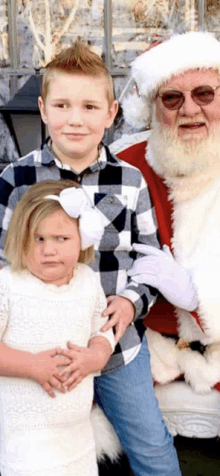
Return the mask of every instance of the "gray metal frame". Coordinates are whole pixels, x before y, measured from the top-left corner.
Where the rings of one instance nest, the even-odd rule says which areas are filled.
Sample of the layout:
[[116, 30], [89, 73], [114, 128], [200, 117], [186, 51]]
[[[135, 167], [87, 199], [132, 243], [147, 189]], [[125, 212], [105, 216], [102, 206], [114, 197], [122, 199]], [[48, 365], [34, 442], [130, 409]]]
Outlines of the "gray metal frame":
[[[0, 68], [0, 76], [11, 76], [11, 95], [13, 96], [17, 91], [17, 86], [16, 82], [18, 76], [23, 76], [35, 74], [35, 68], [19, 68], [19, 56], [17, 32], [17, 23], [16, 19], [17, 15], [17, 0], [8, 0], [9, 42], [9, 51], [11, 60], [11, 64], [9, 68]], [[104, 6], [104, 20], [105, 42], [105, 63], [113, 77], [120, 76], [126, 76], [128, 72], [128, 69], [112, 68], [112, 6], [113, 0], [103, 0]], [[205, 25], [205, 12], [206, 0], [198, 0], [198, 13], [199, 29], [204, 31]], [[43, 73], [42, 69], [40, 73], [41, 74]]]
[[199, 30], [205, 30], [205, 14], [206, 0], [198, 0], [198, 16]]
[[[19, 63], [18, 59], [19, 51], [18, 53], [17, 34], [17, 27], [16, 16], [17, 4], [16, 0], [8, 0], [8, 23], [9, 45], [9, 53], [11, 60], [11, 68], [13, 72], [17, 73]], [[13, 76], [10, 82], [11, 96], [13, 96], [17, 91], [17, 75], [13, 75]]]

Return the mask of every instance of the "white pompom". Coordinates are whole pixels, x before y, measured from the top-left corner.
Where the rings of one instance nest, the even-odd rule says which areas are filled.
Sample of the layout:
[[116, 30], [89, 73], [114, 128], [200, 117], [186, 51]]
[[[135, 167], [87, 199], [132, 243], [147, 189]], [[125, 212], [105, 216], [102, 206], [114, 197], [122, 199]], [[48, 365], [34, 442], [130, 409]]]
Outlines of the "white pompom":
[[128, 124], [135, 128], [144, 128], [149, 125], [151, 117], [151, 111], [147, 99], [143, 96], [139, 96], [135, 93], [127, 96], [122, 102], [122, 107], [125, 120]]

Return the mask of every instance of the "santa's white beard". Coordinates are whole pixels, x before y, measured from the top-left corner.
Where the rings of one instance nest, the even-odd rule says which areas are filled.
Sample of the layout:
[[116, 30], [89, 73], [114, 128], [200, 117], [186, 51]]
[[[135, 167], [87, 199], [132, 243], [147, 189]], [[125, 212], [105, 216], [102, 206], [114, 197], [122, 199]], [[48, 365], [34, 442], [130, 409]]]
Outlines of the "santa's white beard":
[[[201, 136], [194, 137], [190, 134], [184, 137], [184, 139], [177, 136], [177, 127], [173, 129], [166, 125], [160, 123], [156, 118], [155, 110], [153, 111], [152, 126], [152, 132], [148, 141], [155, 168], [158, 172], [166, 177], [189, 177], [201, 174], [211, 169], [218, 164], [220, 165], [220, 127], [213, 128], [209, 132], [209, 136], [205, 138]], [[189, 122], [194, 118], [188, 118], [185, 122]], [[198, 115], [195, 121], [199, 121]], [[204, 121], [204, 116], [201, 120]]]

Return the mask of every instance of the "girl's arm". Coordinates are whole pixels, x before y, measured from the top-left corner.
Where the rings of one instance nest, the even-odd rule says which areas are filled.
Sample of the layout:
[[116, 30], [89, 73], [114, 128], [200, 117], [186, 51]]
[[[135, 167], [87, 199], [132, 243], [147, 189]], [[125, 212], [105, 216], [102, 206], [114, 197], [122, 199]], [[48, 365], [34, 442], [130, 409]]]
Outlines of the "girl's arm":
[[108, 318], [102, 318], [102, 312], [106, 307], [106, 298], [98, 277], [93, 272], [89, 280], [90, 286], [94, 286], [93, 291], [95, 296], [96, 292], [96, 300], [91, 321], [91, 332], [87, 347], [81, 347], [68, 342], [67, 344], [68, 350], [62, 351], [63, 355], [69, 356], [73, 362], [70, 365], [61, 371], [59, 376], [63, 381], [64, 386], [70, 390], [78, 385], [88, 374], [98, 372], [105, 366], [114, 350], [115, 344], [114, 335], [112, 329], [105, 332], [101, 332], [101, 328]]
[[60, 371], [59, 367], [70, 363], [70, 358], [57, 354], [58, 350], [57, 349], [53, 349], [33, 354], [30, 352], [13, 349], [0, 342], [0, 375], [3, 376], [13, 377], [30, 378], [39, 383], [50, 396], [55, 397], [53, 387], [63, 392], [66, 391], [58, 378], [59, 372]]
[[61, 391], [65, 391], [57, 376], [59, 372], [59, 366], [67, 365], [70, 363], [70, 359], [63, 356], [55, 357], [57, 353], [55, 348], [53, 349], [35, 354], [25, 351], [14, 349], [8, 346], [2, 342], [3, 337], [7, 327], [10, 311], [10, 288], [8, 284], [10, 281], [10, 274], [7, 268], [0, 271], [0, 376], [11, 377], [31, 378], [41, 385], [42, 387], [50, 396], [55, 397], [53, 387], [54, 387]]
[[108, 339], [102, 336], [97, 335], [91, 338], [88, 344], [88, 348], [92, 353], [91, 364], [93, 368], [92, 372], [96, 372], [102, 370], [100, 369], [104, 368], [108, 361], [111, 355], [113, 350], [111, 345]]
[[72, 363], [60, 372], [59, 376], [63, 381], [64, 388], [70, 390], [77, 386], [88, 374], [98, 372], [106, 365], [112, 353], [112, 347], [109, 342], [107, 338], [100, 336], [95, 336], [90, 339], [87, 347], [81, 347], [73, 344], [69, 342], [67, 344], [68, 350], [60, 350], [59, 352], [64, 355], [68, 356], [72, 359]]

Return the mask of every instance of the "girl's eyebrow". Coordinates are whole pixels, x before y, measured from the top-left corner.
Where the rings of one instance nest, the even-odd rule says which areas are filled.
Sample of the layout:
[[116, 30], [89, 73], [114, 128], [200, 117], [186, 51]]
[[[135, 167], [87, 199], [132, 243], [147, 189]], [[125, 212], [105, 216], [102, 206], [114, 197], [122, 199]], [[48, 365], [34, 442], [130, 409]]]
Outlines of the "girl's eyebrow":
[[[68, 237], [72, 236], [71, 232], [60, 232], [58, 233], [54, 233], [49, 235], [49, 238], [54, 238], [62, 236]], [[36, 233], [35, 235], [34, 233], [34, 237], [39, 237], [48, 238], [48, 235], [46, 236], [40, 233]]]

